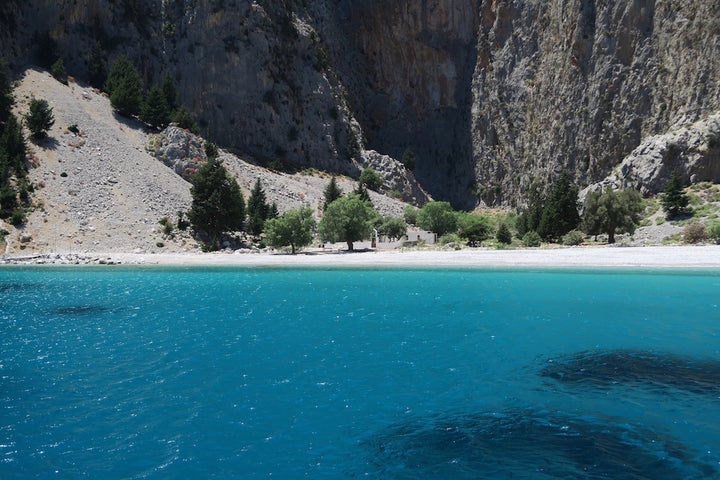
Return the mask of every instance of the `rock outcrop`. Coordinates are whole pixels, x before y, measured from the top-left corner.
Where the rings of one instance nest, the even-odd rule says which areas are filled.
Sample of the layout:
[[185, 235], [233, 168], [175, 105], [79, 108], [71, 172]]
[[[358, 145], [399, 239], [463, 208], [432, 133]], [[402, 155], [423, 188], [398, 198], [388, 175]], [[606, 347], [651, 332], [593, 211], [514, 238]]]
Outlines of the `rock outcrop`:
[[18, 68], [40, 47], [55, 44], [70, 73], [83, 79], [92, 48], [99, 41], [110, 61], [122, 53], [129, 53], [150, 86], [169, 73], [176, 81], [181, 102], [196, 115], [203, 134], [220, 145], [262, 159], [275, 159], [357, 177], [367, 149], [397, 159], [409, 148], [418, 160], [414, 176], [434, 198], [451, 200], [457, 207], [518, 204], [532, 182], [550, 183], [561, 171], [569, 171], [581, 188], [604, 179], [645, 140], [698, 121], [720, 108], [720, 2], [685, 0], [511, 0], [182, 0], [171, 2], [155, 0], [8, 0], [0, 16], [0, 51]]
[[646, 195], [662, 191], [673, 173], [677, 173], [685, 183], [709, 182], [720, 183], [720, 112], [690, 125], [672, 129], [667, 133], [648, 138], [629, 155], [611, 174], [600, 182], [592, 185], [588, 189], [597, 190], [604, 189], [611, 185], [614, 189], [625, 188], [636, 188]]
[[156, 135], [151, 136], [148, 146], [148, 151], [154, 156], [184, 178], [189, 181], [207, 159], [203, 146], [203, 141], [197, 136], [174, 125], [171, 125], [162, 132]]

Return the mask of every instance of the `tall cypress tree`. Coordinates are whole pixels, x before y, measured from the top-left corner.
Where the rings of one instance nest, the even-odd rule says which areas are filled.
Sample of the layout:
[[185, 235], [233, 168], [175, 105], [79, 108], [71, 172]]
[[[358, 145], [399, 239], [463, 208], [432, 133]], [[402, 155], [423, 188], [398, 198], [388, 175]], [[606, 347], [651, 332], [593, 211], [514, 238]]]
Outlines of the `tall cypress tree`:
[[9, 74], [7, 73], [4, 59], [0, 57], [0, 133], [2, 133], [2, 126], [8, 119], [11, 114], [12, 107], [15, 103], [11, 83], [9, 79]]
[[578, 187], [571, 183], [571, 178], [567, 173], [563, 172], [553, 184], [550, 194], [545, 204], [538, 228], [537, 232], [543, 239], [548, 240], [555, 241], [578, 226], [580, 222], [578, 210]]
[[270, 207], [267, 203], [265, 194], [260, 182], [259, 177], [255, 183], [247, 203], [247, 230], [250, 234], [255, 235], [262, 233], [265, 221], [268, 218]]
[[684, 185], [678, 172], [674, 172], [664, 189], [661, 198], [661, 202], [667, 218], [671, 219], [676, 217], [687, 211], [687, 207], [689, 203], [689, 199], [684, 192]]
[[338, 188], [336, 177], [332, 176], [331, 180], [324, 190], [324, 201], [322, 209], [323, 211], [327, 209], [328, 205], [334, 201], [342, 196], [342, 191]]
[[192, 197], [192, 205], [187, 217], [195, 229], [206, 232], [210, 238], [209, 246], [213, 248], [217, 241], [224, 232], [242, 230], [245, 217], [245, 202], [241, 191], [235, 179], [231, 177], [218, 158], [210, 158], [200, 169], [193, 179], [191, 191]]
[[143, 86], [139, 74], [127, 55], [121, 55], [112, 65], [105, 85], [105, 89], [110, 96], [110, 100], [113, 108], [123, 115], [132, 116], [139, 115], [143, 101]]
[[89, 81], [92, 86], [100, 89], [104, 87], [107, 79], [107, 67], [105, 57], [105, 53], [99, 41], [96, 43], [92, 50], [88, 65]]
[[146, 99], [143, 103], [140, 114], [140, 118], [145, 122], [150, 125], [161, 128], [166, 126], [170, 120], [170, 111], [166, 101], [165, 93], [158, 87], [153, 87], [148, 94]]

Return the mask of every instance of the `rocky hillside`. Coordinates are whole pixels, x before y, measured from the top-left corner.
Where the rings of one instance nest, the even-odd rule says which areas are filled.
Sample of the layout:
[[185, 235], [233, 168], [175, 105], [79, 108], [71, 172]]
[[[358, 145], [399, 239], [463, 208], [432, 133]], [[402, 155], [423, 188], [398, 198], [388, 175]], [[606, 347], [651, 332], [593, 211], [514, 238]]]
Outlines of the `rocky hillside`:
[[[29, 214], [27, 223], [19, 230], [0, 221], [0, 228], [10, 232], [6, 239], [8, 254], [112, 252], [136, 252], [140, 253], [192, 251], [200, 248], [195, 239], [177, 232], [173, 239], [163, 234], [160, 220], [166, 216], [175, 224], [178, 211], [187, 212], [191, 205], [190, 184], [182, 175], [185, 166], [203, 156], [201, 146], [204, 140], [172, 126], [161, 133], [147, 132], [143, 124], [114, 115], [107, 97], [95, 90], [71, 82], [66, 87], [45, 72], [32, 69], [22, 75], [15, 91], [17, 115], [25, 114], [33, 97], [47, 100], [53, 109], [55, 123], [45, 140], [28, 142], [31, 166], [29, 176], [36, 189], [34, 196], [35, 210]], [[313, 173], [275, 173], [226, 151], [221, 151], [221, 157], [226, 167], [237, 179], [247, 199], [256, 180], [260, 179], [268, 200], [277, 204], [280, 212], [306, 205], [317, 211], [330, 177]], [[369, 192], [374, 205], [382, 214], [400, 216], [407, 203], [373, 192]], [[338, 184], [345, 193], [355, 189], [358, 183], [347, 177], [339, 177]]]
[[[561, 171], [569, 171], [582, 188], [604, 179], [646, 140], [707, 118], [720, 111], [720, 3], [712, 1], [678, 0], [398, 0], [7, 0], [0, 16], [0, 48], [16, 69], [54, 45], [71, 74], [83, 78], [93, 45], [100, 43], [109, 61], [127, 52], [143, 73], [149, 86], [168, 72], [176, 80], [181, 101], [196, 115], [204, 133], [226, 148], [262, 159], [275, 159], [355, 176], [370, 159], [386, 155], [399, 160], [407, 149], [417, 156], [416, 178], [434, 197], [452, 200], [457, 207], [517, 204], [533, 181], [548, 182]], [[717, 162], [718, 149], [697, 150], [710, 162]], [[673, 161], [684, 165], [686, 158], [680, 151]], [[688, 179], [699, 172], [685, 167]], [[658, 183], [638, 180], [644, 186]], [[705, 180], [720, 181], [715, 174]]]

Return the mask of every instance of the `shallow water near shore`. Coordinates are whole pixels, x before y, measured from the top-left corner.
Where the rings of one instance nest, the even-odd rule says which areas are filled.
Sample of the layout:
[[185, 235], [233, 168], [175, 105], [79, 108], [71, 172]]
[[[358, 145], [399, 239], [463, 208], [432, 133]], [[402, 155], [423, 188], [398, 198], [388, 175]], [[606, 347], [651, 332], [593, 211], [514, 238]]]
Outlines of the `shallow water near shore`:
[[621, 270], [225, 268], [13, 268], [0, 268], [0, 478], [456, 478], [720, 478], [720, 393], [712, 387], [720, 383], [720, 270]]

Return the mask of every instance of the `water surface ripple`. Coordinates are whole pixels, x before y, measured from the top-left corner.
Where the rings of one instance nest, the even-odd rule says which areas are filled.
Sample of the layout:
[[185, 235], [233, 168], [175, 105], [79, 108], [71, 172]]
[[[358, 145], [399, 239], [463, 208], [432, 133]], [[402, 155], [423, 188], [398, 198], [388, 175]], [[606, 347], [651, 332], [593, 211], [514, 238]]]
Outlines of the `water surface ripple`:
[[716, 368], [720, 359], [720, 271], [653, 271], [452, 269], [26, 268], [0, 268], [0, 478], [358, 478], [577, 478], [720, 478], [720, 407]]

